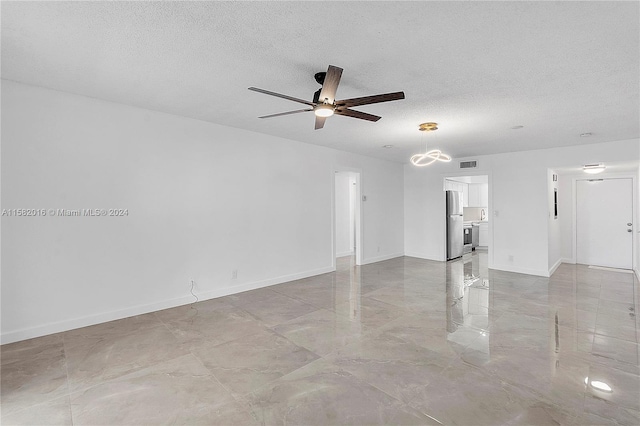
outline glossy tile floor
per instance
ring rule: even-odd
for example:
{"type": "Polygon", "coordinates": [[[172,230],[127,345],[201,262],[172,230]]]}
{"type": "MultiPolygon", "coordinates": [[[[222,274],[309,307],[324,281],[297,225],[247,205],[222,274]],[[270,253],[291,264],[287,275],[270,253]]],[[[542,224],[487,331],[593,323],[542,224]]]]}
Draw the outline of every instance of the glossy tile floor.
{"type": "Polygon", "coordinates": [[[486,270],[486,253],[480,252],[454,262],[442,263],[404,257],[361,267],[352,266],[350,257],[339,259],[336,272],[214,300],[2,346],[2,424],[74,424],[78,425],[197,424],[247,425],[256,424],[444,424],[453,425],[640,424],[640,380],[638,356],[638,284],[633,275],[563,264],[550,279],[486,270]]]}

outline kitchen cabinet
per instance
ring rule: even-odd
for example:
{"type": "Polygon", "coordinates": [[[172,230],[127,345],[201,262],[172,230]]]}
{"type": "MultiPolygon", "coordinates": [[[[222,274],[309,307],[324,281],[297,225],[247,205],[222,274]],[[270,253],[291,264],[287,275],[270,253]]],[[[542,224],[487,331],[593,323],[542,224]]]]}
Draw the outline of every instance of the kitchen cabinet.
{"type": "Polygon", "coordinates": [[[478,190],[477,185],[473,184],[469,184],[469,197],[470,206],[475,207],[479,206],[478,205],[478,190]]]}
{"type": "Polygon", "coordinates": [[[465,183],[461,183],[463,194],[463,207],[469,207],[469,189],[468,189],[470,185],[469,185],[465,183]]]}
{"type": "Polygon", "coordinates": [[[468,207],[480,207],[484,208],[488,207],[488,184],[468,184],[468,207]]]}
{"type": "Polygon", "coordinates": [[[489,242],[488,229],[488,223],[486,222],[480,222],[479,225],[479,246],[483,247],[487,247],[489,242]]]}
{"type": "Polygon", "coordinates": [[[469,188],[468,190],[469,185],[465,183],[455,181],[446,179],[445,182],[445,190],[450,190],[455,191],[462,192],[463,196],[463,207],[469,207],[469,188]]]}
{"type": "Polygon", "coordinates": [[[488,184],[480,184],[479,193],[479,198],[480,206],[483,207],[488,207],[488,184]]]}

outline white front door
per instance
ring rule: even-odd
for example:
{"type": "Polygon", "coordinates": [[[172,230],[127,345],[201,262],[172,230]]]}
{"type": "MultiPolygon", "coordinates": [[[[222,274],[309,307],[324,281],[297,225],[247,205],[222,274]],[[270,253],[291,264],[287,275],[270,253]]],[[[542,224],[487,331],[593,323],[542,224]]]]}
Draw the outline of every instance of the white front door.
{"type": "Polygon", "coordinates": [[[633,186],[631,177],[630,178],[608,179],[577,180],[576,185],[576,261],[580,264],[626,269],[632,269],[632,249],[633,243],[632,210],[633,186]]]}

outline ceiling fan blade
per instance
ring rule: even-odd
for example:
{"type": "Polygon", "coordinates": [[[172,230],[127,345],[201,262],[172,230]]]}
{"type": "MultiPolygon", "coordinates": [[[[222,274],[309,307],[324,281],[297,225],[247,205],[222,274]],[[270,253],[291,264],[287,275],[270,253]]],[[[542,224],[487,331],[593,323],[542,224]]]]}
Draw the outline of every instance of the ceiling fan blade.
{"type": "Polygon", "coordinates": [[[300,109],[302,110],[297,110],[280,113],[263,116],[257,117],[260,118],[270,118],[274,117],[287,115],[294,114],[298,113],[305,112],[313,111],[313,109],[300,109]]]}
{"type": "Polygon", "coordinates": [[[326,98],[331,105],[334,102],[336,93],[340,80],[343,69],[332,65],[329,65],[327,72],[325,76],[324,81],[320,95],[319,100],[320,103],[324,102],[326,98]]]}
{"type": "Polygon", "coordinates": [[[316,116],[315,121],[315,130],[317,130],[323,128],[327,117],[322,117],[316,116]]]}
{"type": "Polygon", "coordinates": [[[316,105],[312,102],[301,99],[278,93],[266,90],[253,87],[249,87],[248,90],[249,90],[269,95],[301,103],[311,106],[315,106],[316,105]]]}
{"type": "Polygon", "coordinates": [[[339,110],[337,109],[335,110],[335,114],[340,115],[366,120],[370,121],[375,122],[382,118],[382,117],[366,113],[345,108],[339,110]]]}
{"type": "Polygon", "coordinates": [[[391,101],[404,99],[405,97],[404,92],[394,92],[390,93],[368,96],[355,98],[343,100],[336,101],[336,107],[350,107],[378,103],[391,101]]]}

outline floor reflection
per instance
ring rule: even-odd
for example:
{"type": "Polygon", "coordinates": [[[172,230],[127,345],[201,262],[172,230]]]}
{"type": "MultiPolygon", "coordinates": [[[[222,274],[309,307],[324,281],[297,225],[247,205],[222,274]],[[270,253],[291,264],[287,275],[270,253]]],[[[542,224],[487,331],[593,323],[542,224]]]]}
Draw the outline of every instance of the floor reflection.
{"type": "Polygon", "coordinates": [[[477,352],[476,356],[480,355],[487,360],[490,356],[489,337],[489,277],[486,259],[487,253],[474,251],[456,260],[447,262],[446,277],[447,340],[455,343],[464,349],[473,344],[473,349],[477,352]]]}
{"type": "Polygon", "coordinates": [[[639,321],[635,314],[639,305],[638,283],[634,275],[591,269],[582,265],[562,264],[550,278],[487,269],[487,253],[480,250],[448,263],[401,257],[357,267],[352,257],[337,259],[336,271],[193,304],[22,342],[2,346],[2,424],[69,424],[106,424],[148,424],[151,414],[180,423],[233,424],[408,424],[494,425],[499,424],[640,425],[639,321]]]}

